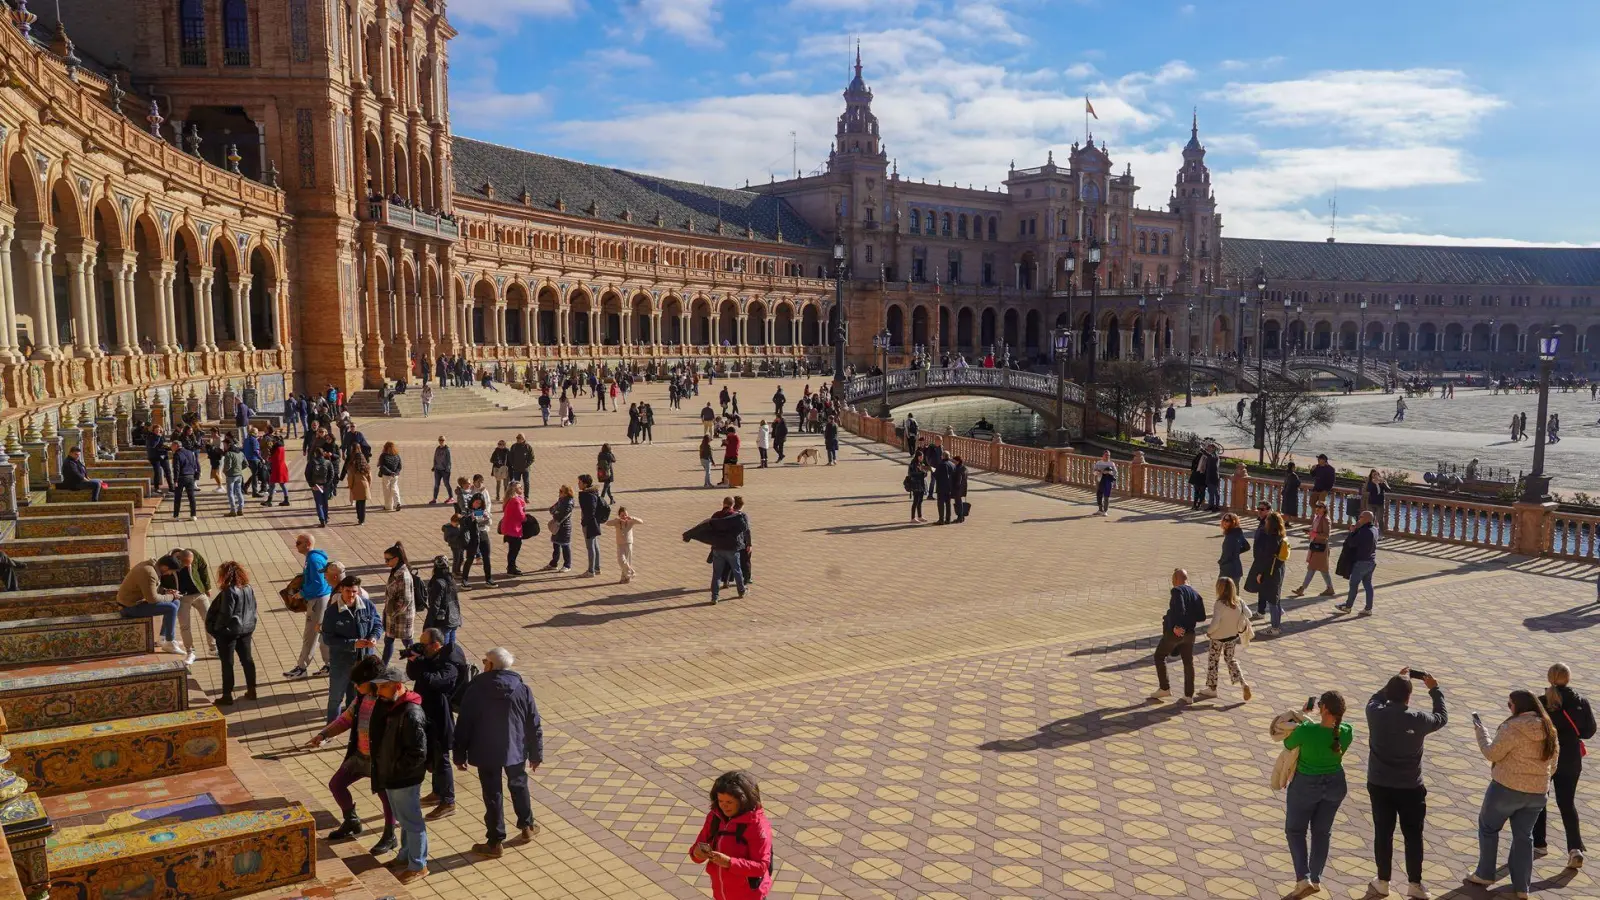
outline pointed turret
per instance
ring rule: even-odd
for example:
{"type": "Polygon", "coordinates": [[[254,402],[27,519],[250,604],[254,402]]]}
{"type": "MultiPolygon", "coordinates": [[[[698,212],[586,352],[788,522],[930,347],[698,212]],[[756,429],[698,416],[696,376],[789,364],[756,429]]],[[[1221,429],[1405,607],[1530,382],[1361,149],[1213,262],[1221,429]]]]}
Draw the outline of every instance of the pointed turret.
{"type": "Polygon", "coordinates": [[[887,159],[880,138],[878,120],[871,110],[872,90],[865,84],[859,47],[858,43],[852,79],[843,93],[846,108],[837,121],[836,141],[829,162],[830,171],[836,168],[840,157],[850,156],[865,157],[886,163],[887,159]]]}
{"type": "Polygon", "coordinates": [[[1198,139],[1198,125],[1197,106],[1193,112],[1191,132],[1191,137],[1184,149],[1185,154],[1195,153],[1204,154],[1204,149],[1198,139]]]}

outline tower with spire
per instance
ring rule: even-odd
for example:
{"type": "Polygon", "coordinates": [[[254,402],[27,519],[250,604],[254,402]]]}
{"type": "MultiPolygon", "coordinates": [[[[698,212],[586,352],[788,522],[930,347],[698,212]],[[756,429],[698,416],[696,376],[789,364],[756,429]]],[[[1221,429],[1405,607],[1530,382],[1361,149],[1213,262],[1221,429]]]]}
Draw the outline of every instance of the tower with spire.
{"type": "Polygon", "coordinates": [[[1206,152],[1198,137],[1198,116],[1196,108],[1191,122],[1191,137],[1182,152],[1182,164],[1177,172],[1173,194],[1169,202],[1171,211],[1181,217],[1184,244],[1193,256],[1192,277],[1197,278],[1201,269],[1214,268],[1220,257],[1220,219],[1216,213],[1216,204],[1205,159],[1206,152]]]}
{"type": "Polygon", "coordinates": [[[840,171],[844,160],[854,157],[865,158],[881,167],[887,159],[879,131],[879,123],[871,108],[873,93],[863,79],[860,48],[858,43],[853,70],[853,77],[843,93],[846,108],[837,121],[836,140],[829,157],[829,171],[840,171]]]}

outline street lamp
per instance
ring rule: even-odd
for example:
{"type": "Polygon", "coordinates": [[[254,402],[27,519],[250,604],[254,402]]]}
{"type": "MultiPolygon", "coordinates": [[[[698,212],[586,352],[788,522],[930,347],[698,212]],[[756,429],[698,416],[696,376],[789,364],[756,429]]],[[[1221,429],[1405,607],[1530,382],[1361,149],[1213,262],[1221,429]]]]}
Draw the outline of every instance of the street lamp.
{"type": "Polygon", "coordinates": [[[1138,334],[1142,342],[1139,349],[1141,360],[1152,355],[1149,352],[1149,320],[1145,317],[1146,307],[1146,297],[1142,291],[1138,298],[1137,303],[1139,310],[1139,316],[1140,330],[1138,334]]]}
{"type": "Polygon", "coordinates": [[[1245,341],[1247,333],[1245,325],[1246,308],[1249,303],[1241,282],[1239,288],[1236,311],[1238,320],[1237,327],[1237,362],[1240,381],[1242,384],[1246,358],[1245,341]]]}
{"type": "Polygon", "coordinates": [[[1090,282],[1091,290],[1090,325],[1089,329],[1090,345],[1090,358],[1086,388],[1086,398],[1092,408],[1093,402],[1092,392],[1096,379],[1096,366],[1099,353],[1097,315],[1098,283],[1097,270],[1101,262],[1102,252],[1098,238],[1091,235],[1085,263],[1085,275],[1090,282]]]}
{"type": "Polygon", "coordinates": [[[1264,340],[1263,335],[1267,280],[1263,266],[1258,265],[1256,272],[1256,285],[1258,305],[1258,323],[1256,349],[1258,364],[1258,390],[1264,391],[1264,340]]]}
{"type": "Polygon", "coordinates": [[[1288,344],[1290,333],[1290,321],[1292,309],[1292,301],[1289,297],[1290,292],[1285,292],[1285,298],[1283,302],[1284,313],[1280,338],[1280,353],[1282,361],[1282,366],[1285,377],[1287,377],[1288,369],[1288,344]]]}
{"type": "Polygon", "coordinates": [[[1055,332],[1053,346],[1056,359],[1058,363],[1058,377],[1056,397],[1056,413],[1058,425],[1057,434],[1057,445],[1066,446],[1069,440],[1069,435],[1065,417],[1065,385],[1068,379],[1068,369],[1071,356],[1073,334],[1070,325],[1064,328],[1058,327],[1055,332]]]}
{"type": "Polygon", "coordinates": [[[1533,464],[1532,472],[1525,478],[1522,503],[1545,503],[1551,500],[1549,493],[1550,479],[1544,472],[1545,447],[1547,427],[1549,383],[1551,367],[1557,353],[1558,337],[1540,338],[1539,347],[1540,379],[1533,464]]]}
{"type": "Polygon", "coordinates": [[[1193,346],[1192,335],[1194,304],[1192,300],[1187,303],[1186,332],[1186,389],[1185,404],[1186,408],[1192,407],[1193,364],[1193,346]]]}
{"type": "Polygon", "coordinates": [[[873,338],[873,346],[880,351],[882,363],[880,369],[882,373],[881,377],[882,391],[881,399],[882,407],[882,418],[890,418],[889,389],[889,354],[892,336],[889,331],[886,330],[873,338]]]}
{"type": "Polygon", "coordinates": [[[1354,386],[1356,391],[1361,390],[1364,373],[1365,331],[1365,318],[1368,302],[1364,295],[1359,298],[1360,322],[1360,329],[1358,335],[1358,363],[1354,386]]]}
{"type": "Polygon", "coordinates": [[[1390,331],[1389,340],[1392,356],[1390,378],[1392,382],[1397,381],[1398,363],[1400,356],[1400,349],[1396,341],[1398,325],[1398,318],[1402,305],[1402,301],[1396,300],[1393,304],[1394,315],[1390,331]]]}
{"type": "MultiPolygon", "coordinates": [[[[1067,275],[1068,298],[1067,325],[1069,331],[1075,324],[1073,317],[1075,294],[1075,280],[1074,276],[1077,264],[1077,260],[1073,248],[1069,246],[1064,262],[1067,275]]],[[[1073,353],[1074,348],[1068,347],[1068,354],[1069,361],[1073,353]]]]}
{"type": "Polygon", "coordinates": [[[847,270],[846,248],[841,236],[834,243],[833,254],[836,301],[835,307],[836,321],[833,334],[835,375],[834,380],[836,404],[843,406],[845,395],[845,383],[844,378],[847,336],[847,328],[844,307],[844,281],[847,270]]]}

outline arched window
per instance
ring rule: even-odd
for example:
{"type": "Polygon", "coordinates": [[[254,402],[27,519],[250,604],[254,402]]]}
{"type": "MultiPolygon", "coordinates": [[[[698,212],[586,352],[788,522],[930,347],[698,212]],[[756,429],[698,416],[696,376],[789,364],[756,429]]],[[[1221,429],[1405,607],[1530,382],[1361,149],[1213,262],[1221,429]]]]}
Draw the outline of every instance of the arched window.
{"type": "Polygon", "coordinates": [[[246,0],[224,0],[223,9],[224,53],[224,64],[228,66],[248,66],[250,62],[248,14],[246,0]]]}
{"type": "Polygon", "coordinates": [[[968,218],[964,213],[959,217],[958,224],[958,237],[963,238],[967,238],[968,226],[968,218]]]}
{"type": "Polygon", "coordinates": [[[1170,255],[1170,234],[1164,234],[1162,237],[1162,255],[1170,255]]]}
{"type": "Polygon", "coordinates": [[[946,237],[950,237],[952,232],[952,216],[948,213],[944,213],[942,220],[942,235],[946,237]]]}
{"type": "Polygon", "coordinates": [[[988,223],[988,238],[991,242],[997,240],[998,225],[996,217],[990,216],[988,223]]]}
{"type": "Polygon", "coordinates": [[[920,234],[921,228],[921,215],[920,211],[916,209],[912,209],[910,215],[909,234],[920,234]]]}
{"type": "Polygon", "coordinates": [[[180,64],[186,66],[203,66],[207,64],[204,5],[202,0],[180,0],[179,7],[180,39],[180,64]]]}
{"type": "Polygon", "coordinates": [[[1145,253],[1147,246],[1146,233],[1140,232],[1138,235],[1138,252],[1145,253]]]}

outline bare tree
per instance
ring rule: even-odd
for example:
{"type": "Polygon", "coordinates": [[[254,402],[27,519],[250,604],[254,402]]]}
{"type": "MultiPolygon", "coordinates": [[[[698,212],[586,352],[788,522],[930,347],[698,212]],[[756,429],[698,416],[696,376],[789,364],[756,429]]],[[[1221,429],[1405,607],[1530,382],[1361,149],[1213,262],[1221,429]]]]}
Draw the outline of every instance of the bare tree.
{"type": "Polygon", "coordinates": [[[1263,442],[1266,457],[1273,466],[1280,465],[1309,433],[1321,427],[1331,426],[1335,422],[1336,404],[1328,397],[1315,391],[1309,382],[1280,378],[1270,378],[1263,392],[1246,404],[1242,411],[1236,407],[1217,413],[1227,428],[1241,436],[1253,446],[1257,436],[1256,403],[1265,403],[1263,442]]]}
{"type": "Polygon", "coordinates": [[[1167,400],[1173,395],[1176,385],[1181,378],[1181,366],[1170,361],[1159,365],[1151,365],[1145,362],[1117,360],[1105,363],[1097,373],[1096,401],[1099,411],[1113,413],[1119,423],[1119,438],[1128,420],[1142,414],[1157,420],[1167,400]]]}

